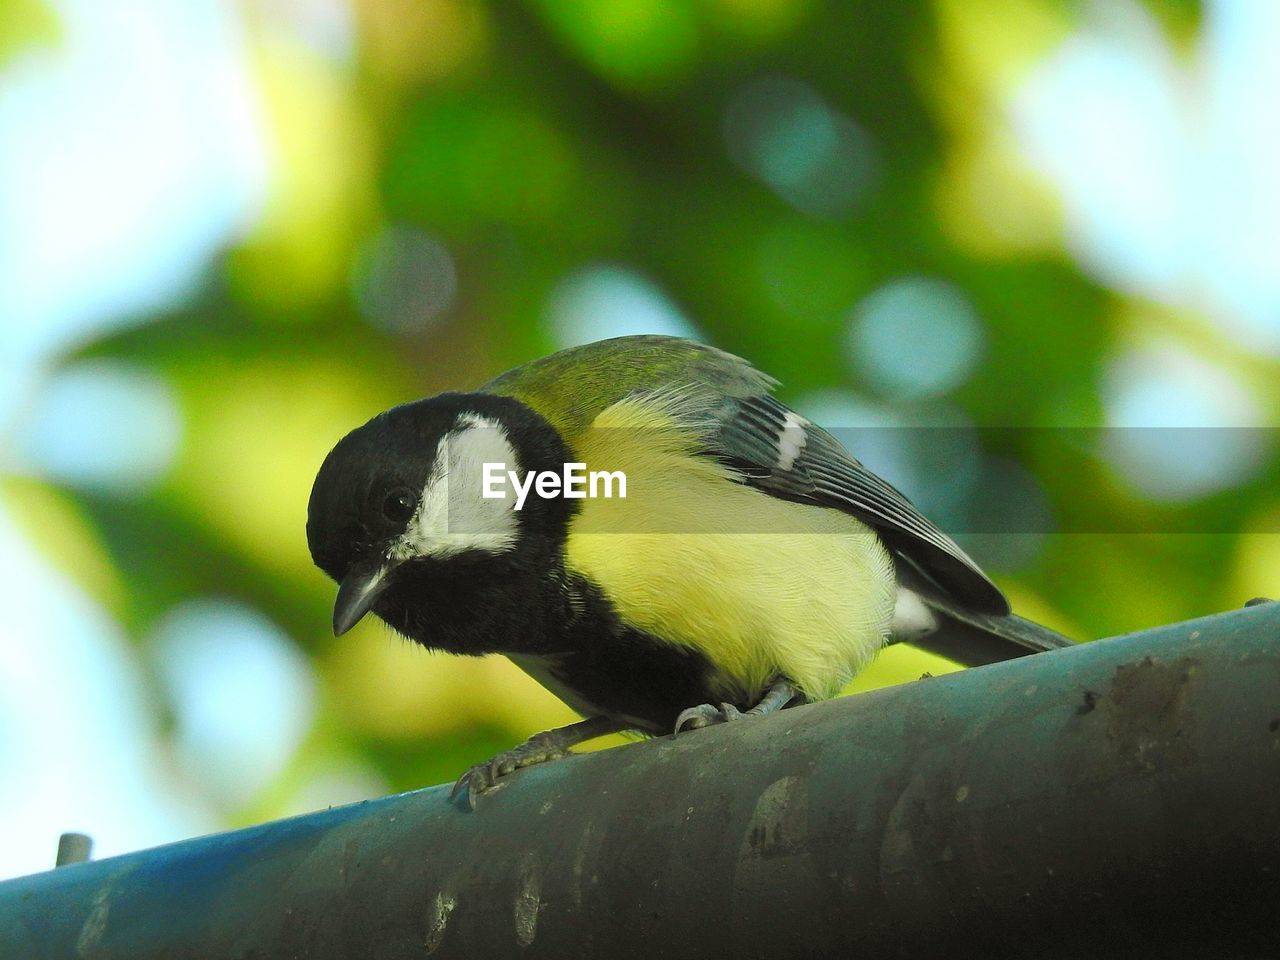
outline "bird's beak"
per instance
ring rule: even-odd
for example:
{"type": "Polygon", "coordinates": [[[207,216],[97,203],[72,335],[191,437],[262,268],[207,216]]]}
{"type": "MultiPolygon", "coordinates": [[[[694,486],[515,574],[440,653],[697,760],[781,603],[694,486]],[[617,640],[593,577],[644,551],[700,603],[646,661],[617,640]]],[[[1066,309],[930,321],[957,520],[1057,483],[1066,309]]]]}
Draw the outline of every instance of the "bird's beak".
{"type": "Polygon", "coordinates": [[[351,567],[340,583],[333,611],[333,629],[335,637],[343,635],[358,623],[371,608],[378,596],[386,589],[393,564],[386,561],[356,563],[351,567]]]}

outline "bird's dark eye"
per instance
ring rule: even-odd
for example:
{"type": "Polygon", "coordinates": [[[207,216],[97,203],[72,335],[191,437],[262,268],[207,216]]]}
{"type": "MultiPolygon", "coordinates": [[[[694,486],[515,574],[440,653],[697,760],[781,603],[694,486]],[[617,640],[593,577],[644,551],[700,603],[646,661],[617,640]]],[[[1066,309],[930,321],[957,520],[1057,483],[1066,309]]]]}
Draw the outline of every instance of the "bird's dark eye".
{"type": "Polygon", "coordinates": [[[404,523],[412,517],[417,504],[417,497],[413,491],[405,487],[397,487],[388,492],[383,502],[382,509],[385,518],[394,523],[404,523]]]}

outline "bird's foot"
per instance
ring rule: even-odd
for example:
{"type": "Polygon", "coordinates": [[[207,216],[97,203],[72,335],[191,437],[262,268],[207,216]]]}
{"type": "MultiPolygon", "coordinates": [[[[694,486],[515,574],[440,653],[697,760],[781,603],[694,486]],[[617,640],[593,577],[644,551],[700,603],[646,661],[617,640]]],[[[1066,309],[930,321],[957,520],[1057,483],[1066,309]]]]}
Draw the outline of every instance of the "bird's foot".
{"type": "Polygon", "coordinates": [[[697,729],[716,724],[733,721],[743,717],[758,716],[776,712],[802,695],[790,681],[779,680],[774,682],[758,703],[746,710],[741,710],[733,704],[725,702],[718,706],[708,703],[688,708],[678,715],[673,732],[673,737],[686,729],[697,729]]]}
{"type": "Polygon", "coordinates": [[[562,727],[535,734],[522,744],[498,755],[489,761],[473,766],[456,781],[450,794],[451,802],[466,788],[469,808],[474,810],[479,796],[495,788],[500,780],[519,769],[570,755],[570,747],[587,740],[626,729],[626,723],[602,716],[587,719],[562,727]]]}
{"type": "Polygon", "coordinates": [[[474,810],[479,796],[495,788],[501,779],[522,768],[562,758],[570,754],[569,749],[547,735],[556,731],[549,731],[536,735],[517,747],[499,754],[490,760],[474,765],[456,781],[450,795],[452,801],[466,788],[469,808],[474,810]]]}
{"type": "Polygon", "coordinates": [[[718,706],[708,703],[688,708],[681,712],[676,719],[673,735],[679,734],[684,729],[697,729],[712,725],[731,721],[740,718],[744,714],[735,705],[725,702],[718,706]]]}

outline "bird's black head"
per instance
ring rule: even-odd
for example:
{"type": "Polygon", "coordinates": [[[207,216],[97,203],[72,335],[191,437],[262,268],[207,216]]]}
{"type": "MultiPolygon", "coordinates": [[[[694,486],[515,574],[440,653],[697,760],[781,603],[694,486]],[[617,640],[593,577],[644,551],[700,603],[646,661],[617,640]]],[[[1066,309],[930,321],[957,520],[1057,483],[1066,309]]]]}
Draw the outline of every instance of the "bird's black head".
{"type": "Polygon", "coordinates": [[[342,634],[371,609],[398,631],[430,647],[480,653],[499,613],[519,615],[519,605],[536,603],[534,595],[559,568],[573,500],[540,497],[531,491],[519,511],[506,471],[559,471],[572,458],[560,435],[545,419],[517,400],[493,395],[451,393],[392,408],[345,436],[328,455],[315,480],[308,507],[307,538],[314,562],[340,584],[334,611],[334,632],[342,634]],[[485,481],[487,475],[500,476],[507,482],[485,481]]]}

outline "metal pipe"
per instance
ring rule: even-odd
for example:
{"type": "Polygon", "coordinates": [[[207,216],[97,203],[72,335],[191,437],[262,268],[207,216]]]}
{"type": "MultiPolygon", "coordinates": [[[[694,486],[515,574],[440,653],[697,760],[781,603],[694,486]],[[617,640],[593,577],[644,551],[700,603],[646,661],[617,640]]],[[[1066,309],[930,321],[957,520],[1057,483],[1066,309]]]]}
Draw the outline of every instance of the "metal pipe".
{"type": "Polygon", "coordinates": [[[21,958],[480,957],[994,957],[1263,956],[1280,949],[1280,603],[1255,607],[668,738],[650,740],[522,771],[470,813],[436,787],[0,883],[0,958],[21,958]]]}

